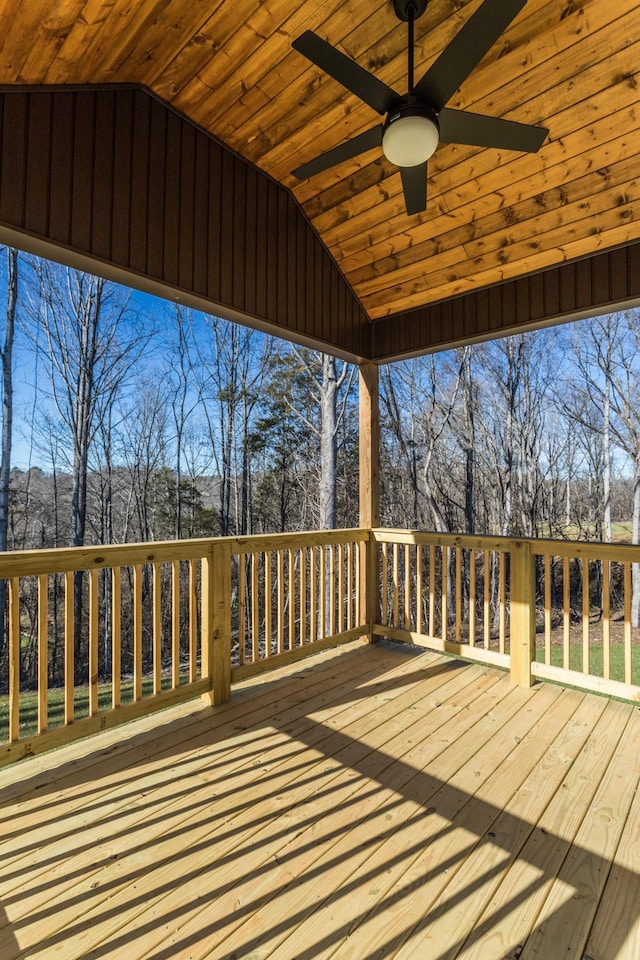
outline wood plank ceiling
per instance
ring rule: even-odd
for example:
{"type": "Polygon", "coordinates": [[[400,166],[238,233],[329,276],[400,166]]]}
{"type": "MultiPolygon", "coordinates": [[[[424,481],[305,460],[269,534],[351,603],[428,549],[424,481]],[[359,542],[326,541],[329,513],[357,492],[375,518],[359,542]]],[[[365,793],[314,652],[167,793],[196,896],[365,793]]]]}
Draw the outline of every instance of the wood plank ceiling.
{"type": "MultiPolygon", "coordinates": [[[[406,27],[396,19],[390,0],[158,0],[0,0],[0,85],[136,83],[142,85],[292,191],[372,320],[421,307],[640,239],[637,166],[640,143],[640,4],[629,0],[530,0],[449,103],[452,107],[549,127],[550,133],[538,155],[442,144],[429,164],[428,211],[407,216],[398,172],[375,150],[301,183],[291,176],[291,169],[380,121],[373,111],[291,48],[291,41],[310,28],[402,93],[406,88],[406,27]]],[[[480,0],[432,0],[416,27],[416,74],[419,78],[477,8],[480,0]]]]}

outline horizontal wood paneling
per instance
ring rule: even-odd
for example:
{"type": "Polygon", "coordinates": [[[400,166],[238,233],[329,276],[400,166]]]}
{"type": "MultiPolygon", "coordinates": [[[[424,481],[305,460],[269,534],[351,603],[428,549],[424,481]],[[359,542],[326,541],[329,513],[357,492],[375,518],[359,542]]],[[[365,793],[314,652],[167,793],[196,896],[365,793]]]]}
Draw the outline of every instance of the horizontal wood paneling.
{"type": "Polygon", "coordinates": [[[501,336],[553,322],[580,318],[640,302],[640,242],[500,284],[493,287],[396,315],[375,322],[373,332],[373,360],[381,361],[450,347],[459,343],[501,336]]]}
{"type": "Polygon", "coordinates": [[[0,93],[0,224],[59,247],[59,258],[73,263],[74,253],[94,261],[97,273],[107,264],[131,274],[132,286],[145,279],[167,286],[177,300],[193,297],[212,312],[272,326],[283,335],[323,345],[357,358],[369,353],[370,323],[344,279],[289,192],[142,89],[118,86],[109,89],[14,91],[0,93]],[[323,276],[322,296],[307,296],[307,281],[320,262],[323,276]]]}

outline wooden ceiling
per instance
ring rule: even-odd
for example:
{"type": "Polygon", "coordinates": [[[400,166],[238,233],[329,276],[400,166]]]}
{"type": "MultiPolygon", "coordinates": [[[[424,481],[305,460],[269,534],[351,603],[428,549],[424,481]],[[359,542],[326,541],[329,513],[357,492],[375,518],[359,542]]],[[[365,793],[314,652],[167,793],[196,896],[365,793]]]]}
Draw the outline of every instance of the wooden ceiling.
{"type": "MultiPolygon", "coordinates": [[[[291,169],[380,121],[378,115],[291,48],[291,41],[310,28],[402,93],[406,88],[406,26],[396,19],[390,0],[109,0],[0,0],[0,85],[24,85],[140,83],[291,191],[373,321],[639,240],[637,157],[640,150],[640,5],[632,0],[531,0],[453,97],[448,106],[548,127],[551,133],[537,155],[441,144],[429,165],[428,210],[410,217],[405,212],[399,174],[376,150],[301,183],[291,176],[291,169]]],[[[420,76],[477,8],[480,0],[432,0],[416,27],[416,77],[420,76]]]]}

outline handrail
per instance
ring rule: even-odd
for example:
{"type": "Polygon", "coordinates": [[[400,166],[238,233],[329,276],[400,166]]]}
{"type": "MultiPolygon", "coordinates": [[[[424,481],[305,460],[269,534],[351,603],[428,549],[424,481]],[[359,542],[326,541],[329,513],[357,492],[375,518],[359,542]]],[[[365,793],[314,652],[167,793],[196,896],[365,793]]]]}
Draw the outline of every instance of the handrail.
{"type": "Polygon", "coordinates": [[[0,764],[197,695],[216,705],[228,699],[232,682],[264,669],[297,659],[317,649],[369,635],[360,600],[360,581],[370,538],[369,530],[353,529],[27,551],[0,554],[0,578],[8,582],[7,635],[0,652],[0,764]],[[48,716],[62,691],[59,724],[48,716]],[[2,747],[2,709],[4,703],[7,743],[2,747]]]}
{"type": "Polygon", "coordinates": [[[139,563],[167,562],[201,557],[212,544],[226,544],[244,551],[262,551],[275,542],[284,547],[301,543],[316,545],[337,543],[346,538],[365,542],[369,535],[368,531],[358,528],[321,531],[303,531],[299,533],[264,534],[239,537],[235,536],[148,542],[79,547],[38,549],[0,553],[0,579],[8,579],[14,576],[36,575],[45,569],[49,573],[62,573],[72,570],[76,571],[139,563]]]}
{"type": "Polygon", "coordinates": [[[528,685],[541,677],[640,701],[640,630],[632,625],[633,573],[640,561],[640,546],[359,528],[352,529],[15,552],[0,555],[0,578],[7,582],[7,632],[0,650],[0,764],[197,695],[214,705],[228,700],[232,682],[342,642],[379,636],[429,646],[444,652],[510,669],[513,683],[528,685]],[[64,691],[58,725],[50,715],[59,687],[64,691]],[[34,714],[31,726],[25,727],[24,712],[34,714]],[[8,741],[1,747],[3,721],[8,741]]]}
{"type": "Polygon", "coordinates": [[[419,531],[375,529],[371,533],[381,552],[380,618],[373,632],[409,642],[426,644],[452,654],[509,668],[514,683],[528,685],[540,677],[636,701],[640,700],[640,628],[632,626],[633,569],[640,563],[640,545],[433,533],[419,531]]]}

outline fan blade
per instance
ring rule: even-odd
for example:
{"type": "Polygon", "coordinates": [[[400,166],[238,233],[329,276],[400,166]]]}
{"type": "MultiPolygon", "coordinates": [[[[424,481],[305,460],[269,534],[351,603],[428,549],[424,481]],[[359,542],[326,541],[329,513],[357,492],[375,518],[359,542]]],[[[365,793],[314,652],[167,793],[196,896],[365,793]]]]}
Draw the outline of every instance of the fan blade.
{"type": "Polygon", "coordinates": [[[410,167],[401,167],[400,170],[407,214],[412,215],[426,210],[427,190],[427,163],[425,163],[410,167]]]}
{"type": "Polygon", "coordinates": [[[440,140],[446,142],[534,153],[538,151],[548,134],[548,129],[481,115],[469,112],[445,108],[439,113],[440,140]]]}
{"type": "Polygon", "coordinates": [[[379,113],[384,114],[389,112],[402,98],[391,88],[311,31],[307,31],[292,42],[292,47],[302,54],[379,113]]]}
{"type": "Polygon", "coordinates": [[[413,92],[416,97],[430,105],[436,112],[440,112],[451,97],[458,89],[509,24],[526,4],[526,0],[485,0],[428,70],[416,86],[413,92]]]}
{"type": "Polygon", "coordinates": [[[291,172],[299,179],[305,179],[312,176],[340,163],[345,160],[350,159],[375,147],[380,147],[382,140],[382,126],[380,125],[366,131],[359,135],[335,147],[303,165],[291,172]]]}

